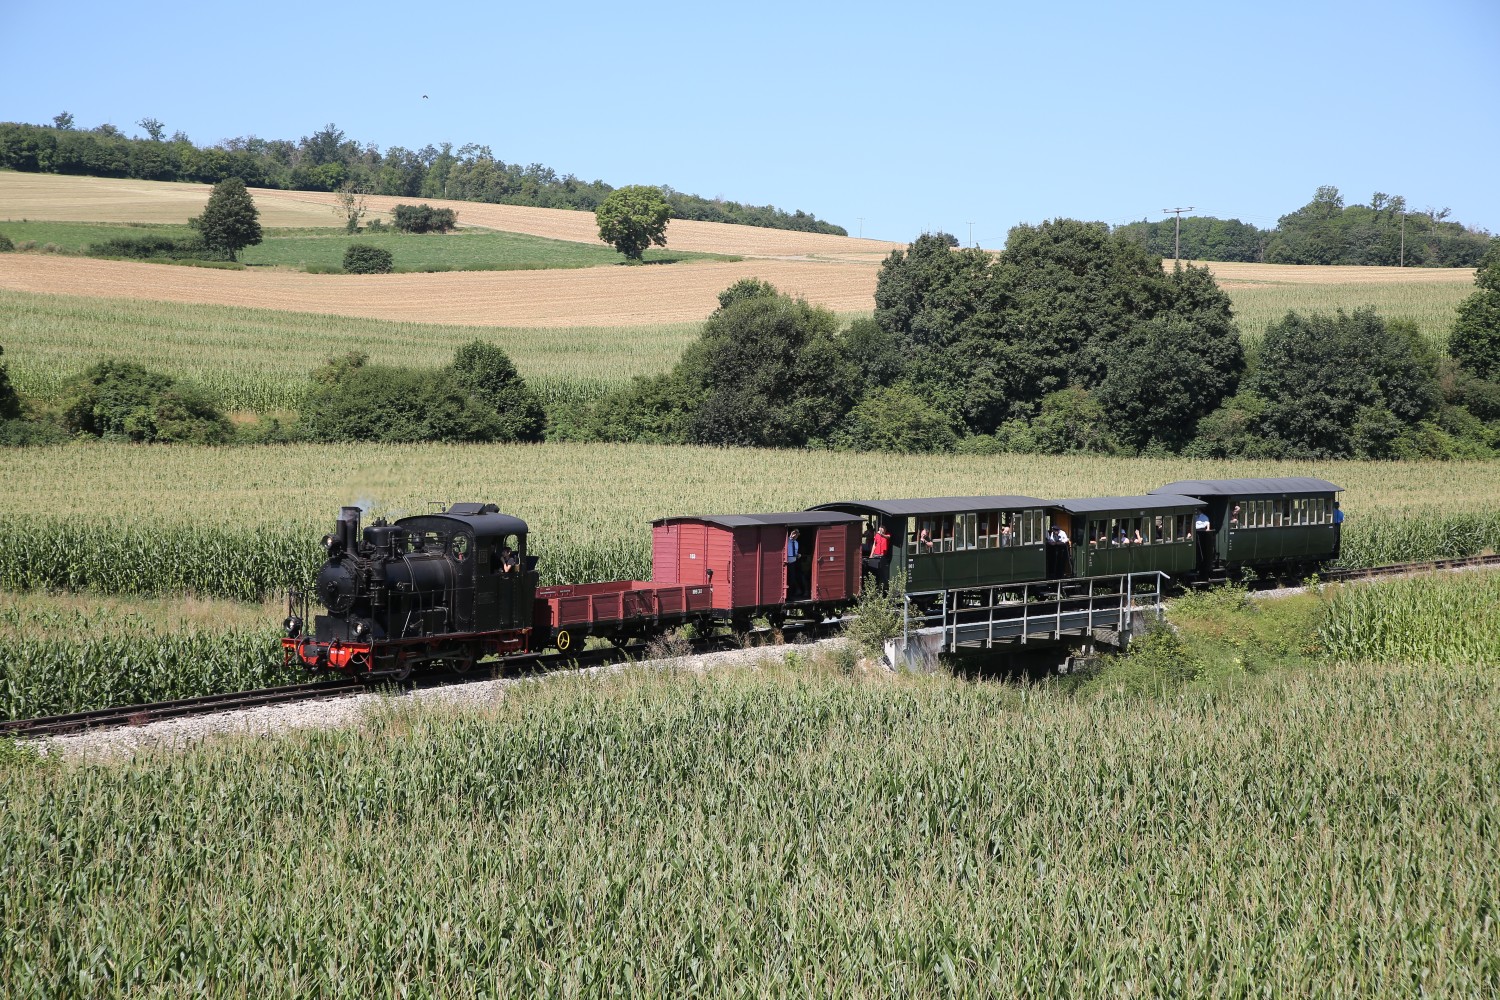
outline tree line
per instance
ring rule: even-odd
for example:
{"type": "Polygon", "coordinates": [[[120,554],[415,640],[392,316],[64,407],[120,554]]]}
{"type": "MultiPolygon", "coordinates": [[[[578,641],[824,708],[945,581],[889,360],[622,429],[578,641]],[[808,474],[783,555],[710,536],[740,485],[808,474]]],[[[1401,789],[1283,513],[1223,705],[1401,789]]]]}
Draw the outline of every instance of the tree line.
{"type": "MultiPolygon", "coordinates": [[[[251,187],[322,191],[350,189],[372,194],[594,211],[615,188],[601,180],[586,181],[539,164],[524,165],[502,162],[487,145],[442,143],[415,150],[397,146],[386,149],[350,138],[333,123],[296,141],[245,136],[226,139],[215,145],[198,146],[180,131],[168,135],[163,123],[148,117],[137,123],[147,136],[132,138],[110,123],[86,130],[76,128],[72,116],[64,111],[49,125],[0,122],[0,167],[20,171],[156,180],[213,183],[235,176],[251,187]]],[[[676,218],[845,235],[848,231],[802,210],[788,212],[771,205],[758,206],[682,193],[664,185],[661,190],[676,218]]]]}
{"type": "Polygon", "coordinates": [[[958,248],[947,234],[928,234],[886,258],[877,281],[875,316],[842,327],[834,315],[750,278],[726,290],[700,336],[672,371],[641,379],[598,400],[557,407],[549,417],[550,437],[732,446],[823,447],[862,450],[1181,455],[1209,458],[1484,458],[1500,452],[1500,251],[1493,240],[1478,271],[1478,291],[1460,309],[1449,358],[1431,346],[1411,323],[1386,320],[1370,308],[1332,314],[1286,313],[1254,346],[1242,343],[1226,296],[1206,269],[1189,266],[1163,271],[1160,259],[1103,223],[1060,220],[1013,229],[1002,254],[958,248]]]}
{"type": "MultiPolygon", "coordinates": [[[[1206,216],[1184,216],[1180,223],[1180,257],[1189,260],[1299,264],[1443,267],[1477,267],[1492,237],[1487,231],[1449,220],[1450,209],[1408,210],[1405,198],[1375,191],[1368,204],[1346,205],[1336,186],[1320,186],[1309,203],[1281,217],[1274,229],[1261,229],[1249,223],[1206,216]]],[[[1116,231],[1161,257],[1172,258],[1179,235],[1173,221],[1152,222],[1145,220],[1116,227],[1116,231]]]]}

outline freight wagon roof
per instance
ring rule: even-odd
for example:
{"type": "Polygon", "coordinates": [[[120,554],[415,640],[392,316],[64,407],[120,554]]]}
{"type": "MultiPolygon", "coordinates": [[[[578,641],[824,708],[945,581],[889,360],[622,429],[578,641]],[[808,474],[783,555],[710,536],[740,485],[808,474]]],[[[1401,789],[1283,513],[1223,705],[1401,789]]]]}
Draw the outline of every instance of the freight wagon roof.
{"type": "Polygon", "coordinates": [[[1150,492],[1154,494],[1177,494],[1197,497],[1210,496],[1240,496],[1245,497],[1268,494],[1312,494],[1341,492],[1343,488],[1325,480],[1309,477],[1280,477],[1276,478],[1246,478],[1215,480],[1191,480],[1172,482],[1150,492]]]}
{"type": "Polygon", "coordinates": [[[1172,494],[1154,494],[1141,496],[1078,498],[1055,501],[1052,506],[1074,513],[1085,513],[1128,510],[1164,509],[1202,507],[1203,501],[1192,496],[1172,494]]]}
{"type": "Polygon", "coordinates": [[[1048,502],[1034,497],[1007,495],[1003,496],[947,497],[854,501],[843,501],[821,505],[811,509],[818,510],[849,510],[874,513],[887,516],[909,516],[940,515],[995,510],[1013,510],[1048,507],[1048,502]]]}
{"type": "Polygon", "coordinates": [[[790,527],[819,526],[856,521],[858,517],[852,514],[829,511],[798,511],[791,512],[749,515],[682,515],[657,519],[651,523],[658,525],[685,522],[702,522],[728,528],[755,526],[785,526],[790,527]]]}

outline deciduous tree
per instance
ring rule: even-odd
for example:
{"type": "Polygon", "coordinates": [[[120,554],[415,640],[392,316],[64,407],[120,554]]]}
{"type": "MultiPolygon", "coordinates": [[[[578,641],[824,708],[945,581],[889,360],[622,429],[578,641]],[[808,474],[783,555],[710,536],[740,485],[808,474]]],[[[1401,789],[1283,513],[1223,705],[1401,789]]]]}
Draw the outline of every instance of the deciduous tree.
{"type": "Polygon", "coordinates": [[[206,245],[226,252],[231,260],[235,260],[239,250],[262,242],[262,233],[258,218],[258,212],[243,180],[233,176],[215,184],[202,216],[188,220],[191,226],[199,231],[206,245]]]}
{"type": "Polygon", "coordinates": [[[671,210],[660,190],[652,186],[636,185],[620,188],[610,193],[595,211],[601,240],[611,245],[629,259],[639,261],[648,247],[667,245],[665,233],[671,210]]]}
{"type": "Polygon", "coordinates": [[[1492,241],[1480,263],[1475,280],[1478,290],[1461,303],[1449,343],[1449,352],[1461,367],[1482,379],[1500,382],[1500,237],[1492,241]]]}

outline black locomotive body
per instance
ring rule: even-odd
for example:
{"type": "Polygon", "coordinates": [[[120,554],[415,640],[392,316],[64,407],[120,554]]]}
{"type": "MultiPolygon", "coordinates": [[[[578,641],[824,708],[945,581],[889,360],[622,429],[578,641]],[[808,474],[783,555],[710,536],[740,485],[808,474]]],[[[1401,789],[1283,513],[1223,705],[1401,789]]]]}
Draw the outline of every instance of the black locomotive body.
{"type": "Polygon", "coordinates": [[[361,531],[359,507],[342,507],[335,531],[322,540],[328,555],[315,583],[315,597],[326,609],[305,632],[305,613],[289,612],[283,645],[287,655],[309,668],[361,674],[406,674],[417,664],[439,660],[462,669],[479,657],[530,649],[537,576],[534,557],[526,555],[526,522],[502,513],[492,504],[453,504],[441,513],[404,517],[391,524],[379,519],[361,531]]]}

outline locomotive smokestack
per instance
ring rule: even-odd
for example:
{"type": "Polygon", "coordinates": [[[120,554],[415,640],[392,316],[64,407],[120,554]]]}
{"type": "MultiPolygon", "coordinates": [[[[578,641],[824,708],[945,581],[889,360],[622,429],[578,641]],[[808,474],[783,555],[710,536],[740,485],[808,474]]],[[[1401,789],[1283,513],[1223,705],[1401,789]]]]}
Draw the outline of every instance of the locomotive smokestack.
{"type": "Polygon", "coordinates": [[[342,506],[340,512],[338,522],[338,531],[337,536],[343,543],[345,550],[352,554],[356,553],[359,534],[359,526],[361,514],[361,508],[354,506],[342,506]]]}

